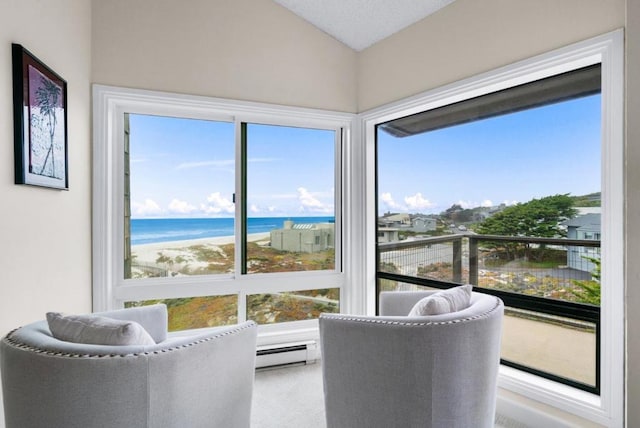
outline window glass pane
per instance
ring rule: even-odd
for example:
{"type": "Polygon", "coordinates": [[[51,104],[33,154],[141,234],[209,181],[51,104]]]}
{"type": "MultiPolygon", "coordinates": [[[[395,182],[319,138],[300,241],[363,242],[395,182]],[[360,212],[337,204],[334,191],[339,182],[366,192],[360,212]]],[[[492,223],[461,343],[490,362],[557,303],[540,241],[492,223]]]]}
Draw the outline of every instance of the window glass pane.
{"type": "Polygon", "coordinates": [[[335,313],[339,312],[339,304],[340,288],[332,288],[328,289],[308,290],[291,292],[256,294],[247,296],[247,318],[255,321],[260,324],[269,324],[283,322],[305,320],[318,318],[321,313],[335,313]]]}
{"type": "Polygon", "coordinates": [[[506,308],[504,320],[501,357],[506,360],[538,370],[544,371],[570,380],[595,387],[596,363],[596,343],[595,324],[562,317],[546,316],[542,314],[510,308],[506,308]]]}
{"type": "Polygon", "coordinates": [[[439,289],[420,285],[386,279],[378,279],[378,289],[381,291],[427,291],[431,290],[435,291],[439,291],[439,289]]]}
{"type": "Polygon", "coordinates": [[[388,272],[454,282],[472,282],[476,285],[551,298],[582,302],[583,282],[599,284],[600,194],[600,93],[512,113],[402,137],[395,136],[378,127],[377,135],[378,165],[378,226],[379,270],[388,272]],[[486,235],[515,237],[511,240],[491,241],[486,235]],[[586,241],[567,245],[561,241],[567,238],[586,241]],[[555,239],[560,241],[543,241],[535,238],[555,239]]]}
{"type": "Polygon", "coordinates": [[[125,308],[163,303],[167,305],[169,321],[169,331],[176,331],[236,324],[238,321],[237,315],[238,309],[237,305],[238,301],[237,295],[227,295],[225,296],[207,296],[182,298],[160,299],[131,302],[125,302],[125,308]]]}
{"type": "Polygon", "coordinates": [[[146,115],[126,114],[125,119],[125,247],[124,278],[173,277],[183,275],[194,275],[234,273],[234,207],[233,198],[235,178],[234,157],[234,123],[146,115]]]}
{"type": "Polygon", "coordinates": [[[247,185],[247,228],[246,273],[290,272],[294,271],[335,270],[335,131],[252,124],[246,124],[247,185]]]}
{"type": "Polygon", "coordinates": [[[478,277],[473,279],[474,284],[482,287],[546,298],[599,305],[600,283],[600,248],[586,246],[589,244],[563,245],[561,239],[554,244],[546,244],[524,241],[513,242],[507,241],[497,242],[483,239],[479,241],[478,260],[478,277]]]}
{"type": "Polygon", "coordinates": [[[455,282],[461,282],[462,270],[462,252],[466,242],[460,235],[451,235],[451,237],[436,237],[432,238],[418,237],[401,241],[383,243],[379,242],[378,250],[379,254],[379,271],[394,274],[400,274],[442,281],[455,282]]]}
{"type": "Polygon", "coordinates": [[[550,78],[379,124],[376,130],[378,205],[377,218],[379,290],[417,288],[397,281],[399,275],[417,278],[423,283],[470,283],[477,287],[499,291],[508,304],[503,340],[503,358],[528,369],[567,379],[592,392],[599,387],[596,377],[597,338],[596,323],[600,303],[601,173],[601,117],[600,66],[596,65],[550,78]],[[515,298],[514,294],[534,296],[530,299],[515,298]],[[551,310],[547,299],[555,301],[551,310]],[[541,312],[551,312],[562,316],[547,315],[541,312]]]}

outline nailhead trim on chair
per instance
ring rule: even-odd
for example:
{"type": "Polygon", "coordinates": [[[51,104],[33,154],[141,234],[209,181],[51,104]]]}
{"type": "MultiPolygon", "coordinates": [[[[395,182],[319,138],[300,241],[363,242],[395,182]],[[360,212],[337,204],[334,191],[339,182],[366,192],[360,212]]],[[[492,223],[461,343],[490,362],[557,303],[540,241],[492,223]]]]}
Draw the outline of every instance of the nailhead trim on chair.
{"type": "Polygon", "coordinates": [[[469,317],[446,321],[430,321],[426,322],[400,321],[392,321],[376,318],[378,317],[367,317],[367,318],[356,316],[351,316],[340,314],[332,314],[324,313],[320,315],[320,318],[331,319],[379,324],[399,325],[406,326],[417,326],[440,325],[463,323],[487,317],[498,309],[501,301],[497,298],[494,299],[496,303],[494,307],[486,312],[469,317]]]}
{"type": "Polygon", "coordinates": [[[250,324],[218,334],[181,345],[153,351],[125,354],[76,354],[72,353],[56,352],[24,344],[11,336],[22,327],[13,330],[7,334],[3,340],[13,347],[24,350],[46,355],[73,358],[105,358],[128,357],[133,357],[156,354],[175,351],[203,343],[229,335],[237,333],[248,328],[253,328],[256,324],[252,321],[250,324]]]}

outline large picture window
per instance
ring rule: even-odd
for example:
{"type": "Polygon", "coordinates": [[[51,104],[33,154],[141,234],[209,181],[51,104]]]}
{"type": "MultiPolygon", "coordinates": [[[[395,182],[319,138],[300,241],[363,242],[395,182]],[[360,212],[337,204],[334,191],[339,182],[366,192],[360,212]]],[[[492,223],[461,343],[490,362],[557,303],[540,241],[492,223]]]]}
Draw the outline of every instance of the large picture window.
{"type": "Polygon", "coordinates": [[[306,111],[224,101],[171,96],[159,103],[154,93],[98,87],[96,95],[118,100],[102,113],[114,120],[100,123],[105,132],[96,159],[96,222],[106,231],[93,244],[99,261],[97,269],[110,272],[96,280],[95,310],[163,303],[168,306],[170,331],[212,327],[253,319],[265,328],[280,334],[312,327],[322,312],[338,312],[344,290],[342,215],[343,151],[352,117],[345,114],[306,111]]]}
{"type": "Polygon", "coordinates": [[[600,295],[600,240],[592,237],[601,230],[601,72],[598,64],[380,124],[377,128],[378,233],[387,234],[378,244],[378,265],[380,290],[416,289],[424,286],[445,287],[451,284],[470,283],[485,292],[497,292],[507,305],[502,346],[503,363],[536,373],[595,393],[599,392],[598,356],[600,295]],[[409,276],[399,283],[390,280],[398,275],[409,276]],[[590,240],[583,237],[586,230],[592,231],[590,240]]]}
{"type": "Polygon", "coordinates": [[[496,295],[505,301],[500,386],[612,427],[621,421],[623,340],[622,152],[622,98],[621,35],[617,33],[572,46],[407,99],[363,114],[370,169],[367,180],[376,183],[367,194],[371,220],[367,236],[372,236],[370,269],[376,273],[370,289],[375,297],[368,305],[373,311],[379,292],[424,289],[443,289],[470,282],[476,291],[496,295]]]}

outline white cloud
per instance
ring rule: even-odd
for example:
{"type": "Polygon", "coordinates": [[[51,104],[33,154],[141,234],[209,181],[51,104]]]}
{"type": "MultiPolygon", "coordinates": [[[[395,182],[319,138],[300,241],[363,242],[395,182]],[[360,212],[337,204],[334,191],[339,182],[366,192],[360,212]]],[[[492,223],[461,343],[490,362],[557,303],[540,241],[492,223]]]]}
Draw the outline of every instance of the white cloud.
{"type": "Polygon", "coordinates": [[[220,192],[216,192],[210,194],[207,198],[208,204],[200,204],[200,210],[209,215],[213,214],[228,213],[234,213],[235,208],[233,202],[230,200],[221,196],[220,192]]]}
{"type": "Polygon", "coordinates": [[[197,207],[188,203],[189,202],[179,200],[177,199],[173,199],[168,206],[168,210],[173,213],[180,214],[189,214],[197,210],[197,207]]]}
{"type": "Polygon", "coordinates": [[[253,213],[257,213],[261,212],[261,210],[257,205],[253,204],[249,207],[249,210],[253,213]]]}
{"type": "Polygon", "coordinates": [[[297,189],[298,193],[298,198],[303,207],[312,208],[322,208],[322,203],[317,199],[303,187],[300,187],[297,189]]]}
{"type": "Polygon", "coordinates": [[[422,194],[419,192],[412,196],[407,196],[403,199],[405,203],[410,210],[422,210],[432,208],[435,204],[424,198],[422,194]]]}
{"type": "Polygon", "coordinates": [[[510,200],[506,200],[502,202],[504,203],[503,204],[507,205],[508,206],[515,205],[519,203],[518,201],[514,200],[508,201],[510,200]]]}
{"type": "Polygon", "coordinates": [[[131,202],[131,207],[133,216],[137,217],[141,217],[156,216],[162,214],[162,210],[156,202],[151,199],[145,199],[143,203],[141,203],[134,201],[131,202]]]}
{"type": "Polygon", "coordinates": [[[298,195],[298,199],[301,205],[299,210],[302,212],[310,211],[312,212],[333,213],[333,207],[329,205],[323,203],[317,199],[315,195],[310,192],[305,188],[301,187],[297,188],[298,195]]]}
{"type": "Polygon", "coordinates": [[[492,207],[493,205],[492,201],[487,199],[481,203],[481,207],[492,207]]]}
{"type": "Polygon", "coordinates": [[[386,192],[388,193],[382,193],[380,198],[382,203],[389,209],[397,210],[401,210],[404,208],[403,207],[396,203],[393,198],[391,194],[392,193],[386,192]]]}

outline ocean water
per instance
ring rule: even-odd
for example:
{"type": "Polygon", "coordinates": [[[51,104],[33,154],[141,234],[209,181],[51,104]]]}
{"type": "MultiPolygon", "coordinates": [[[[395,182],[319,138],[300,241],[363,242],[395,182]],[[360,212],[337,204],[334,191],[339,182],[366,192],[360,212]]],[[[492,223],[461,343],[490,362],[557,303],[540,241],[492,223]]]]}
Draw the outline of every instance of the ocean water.
{"type": "MultiPolygon", "coordinates": [[[[166,242],[226,236],[234,236],[234,218],[172,218],[170,219],[131,219],[131,244],[135,245],[162,242],[166,242]]],[[[247,234],[268,232],[273,229],[282,228],[285,220],[291,220],[295,223],[310,223],[333,222],[335,217],[267,217],[263,218],[247,218],[247,234]]]]}

